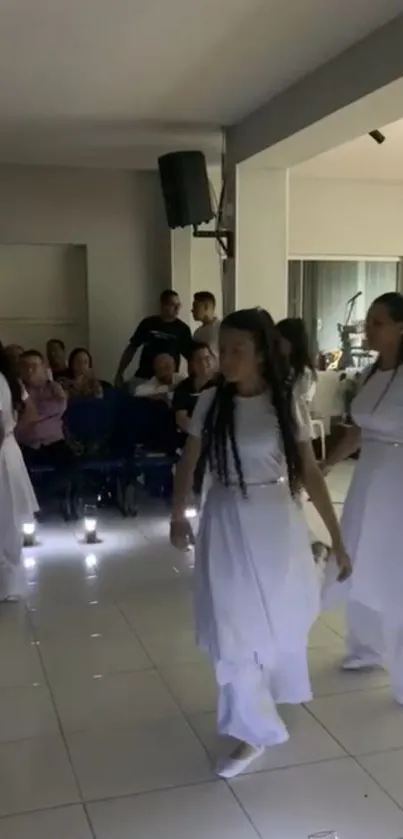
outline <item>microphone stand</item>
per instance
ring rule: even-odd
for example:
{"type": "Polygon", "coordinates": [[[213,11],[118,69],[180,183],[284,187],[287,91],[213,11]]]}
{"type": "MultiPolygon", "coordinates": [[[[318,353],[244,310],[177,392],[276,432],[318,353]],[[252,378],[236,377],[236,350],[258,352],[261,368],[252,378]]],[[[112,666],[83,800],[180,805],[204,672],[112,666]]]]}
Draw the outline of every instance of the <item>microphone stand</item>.
{"type": "Polygon", "coordinates": [[[352,352],[350,323],[355,306],[356,305],[357,295],[355,295],[351,300],[347,301],[347,309],[345,323],[343,324],[338,323],[338,330],[340,338],[342,353],[337,365],[337,370],[340,371],[344,370],[349,367],[354,367],[354,361],[352,352]]]}

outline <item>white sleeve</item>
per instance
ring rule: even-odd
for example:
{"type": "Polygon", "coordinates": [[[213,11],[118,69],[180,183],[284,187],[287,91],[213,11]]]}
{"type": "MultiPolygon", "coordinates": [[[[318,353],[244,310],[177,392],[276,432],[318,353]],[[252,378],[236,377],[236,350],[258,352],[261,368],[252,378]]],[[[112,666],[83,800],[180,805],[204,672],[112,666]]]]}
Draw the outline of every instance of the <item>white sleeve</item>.
{"type": "Polygon", "coordinates": [[[151,380],[150,382],[145,382],[140,384],[135,388],[134,395],[137,396],[147,397],[156,395],[157,391],[154,384],[151,380]]]}
{"type": "Polygon", "coordinates": [[[200,438],[202,435],[204,422],[209,409],[212,403],[217,390],[216,386],[203,391],[199,395],[197,403],[192,416],[189,428],[189,434],[194,437],[200,438]]]}
{"type": "Polygon", "coordinates": [[[309,413],[306,403],[301,399],[297,399],[293,398],[293,413],[295,418],[296,424],[297,442],[306,442],[311,440],[310,420],[309,413]]]}

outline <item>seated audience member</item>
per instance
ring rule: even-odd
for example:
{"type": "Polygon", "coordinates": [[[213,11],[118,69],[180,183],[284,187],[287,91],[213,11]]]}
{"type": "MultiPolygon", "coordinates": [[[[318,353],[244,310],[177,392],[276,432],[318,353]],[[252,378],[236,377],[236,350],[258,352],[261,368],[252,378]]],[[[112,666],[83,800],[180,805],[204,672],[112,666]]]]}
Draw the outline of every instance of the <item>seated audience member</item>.
{"type": "Polygon", "coordinates": [[[82,397],[103,398],[103,389],[102,385],[95,377],[93,370],[92,359],[90,353],[84,348],[75,348],[70,354],[68,363],[69,377],[62,383],[69,397],[69,398],[82,397]]]}
{"type": "Polygon", "coordinates": [[[41,353],[35,350],[25,351],[22,357],[22,377],[30,402],[35,410],[35,415],[29,423],[22,422],[17,425],[17,436],[28,468],[43,466],[52,466],[56,471],[56,475],[52,483],[52,489],[63,488],[72,475],[75,463],[74,455],[67,444],[65,438],[62,419],[66,408],[67,399],[63,389],[59,383],[49,379],[49,373],[41,353]]]}
{"type": "Polygon", "coordinates": [[[219,349],[218,345],[219,339],[220,320],[216,316],[215,312],[216,306],[216,300],[213,294],[207,291],[200,291],[195,294],[193,300],[192,313],[194,320],[202,324],[194,331],[193,340],[205,344],[209,346],[214,357],[218,363],[219,349]]]}
{"type": "Polygon", "coordinates": [[[62,381],[69,378],[69,372],[66,354],[66,348],[64,342],[58,339],[50,339],[46,345],[46,351],[47,359],[54,381],[62,381]]]}
{"type": "Polygon", "coordinates": [[[155,357],[153,365],[154,375],[148,381],[135,386],[133,391],[135,396],[139,396],[153,398],[164,398],[169,399],[177,385],[182,381],[182,377],[176,371],[176,365],[175,358],[171,355],[167,353],[160,353],[155,357]]]}
{"type": "Polygon", "coordinates": [[[18,411],[18,422],[20,426],[28,424],[36,417],[36,412],[35,407],[30,399],[21,377],[22,357],[24,353],[23,347],[17,344],[12,344],[5,347],[5,352],[11,363],[14,372],[20,380],[22,401],[18,411]]]}
{"type": "Polygon", "coordinates": [[[204,343],[194,342],[191,351],[189,364],[190,370],[190,376],[180,383],[176,388],[174,393],[172,406],[175,413],[176,424],[183,432],[187,433],[192,415],[199,396],[201,392],[214,384],[216,371],[215,359],[209,346],[204,343]]]}

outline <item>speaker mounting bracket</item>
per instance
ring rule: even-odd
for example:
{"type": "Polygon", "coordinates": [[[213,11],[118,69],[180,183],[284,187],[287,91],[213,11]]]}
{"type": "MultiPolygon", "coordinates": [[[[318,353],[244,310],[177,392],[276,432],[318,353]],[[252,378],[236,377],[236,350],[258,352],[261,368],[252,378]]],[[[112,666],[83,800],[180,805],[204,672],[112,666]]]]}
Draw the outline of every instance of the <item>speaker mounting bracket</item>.
{"type": "Polygon", "coordinates": [[[235,255],[235,251],[234,232],[226,229],[222,230],[218,229],[214,230],[199,230],[198,225],[193,225],[193,235],[195,238],[206,239],[215,239],[219,244],[227,258],[233,259],[235,255]]]}

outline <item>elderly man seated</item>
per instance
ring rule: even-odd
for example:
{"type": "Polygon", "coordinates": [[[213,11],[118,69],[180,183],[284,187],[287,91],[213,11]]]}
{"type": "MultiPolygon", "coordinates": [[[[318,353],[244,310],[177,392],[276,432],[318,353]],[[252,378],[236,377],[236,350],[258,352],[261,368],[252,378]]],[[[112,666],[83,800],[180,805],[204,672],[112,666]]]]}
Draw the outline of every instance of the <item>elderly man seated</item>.
{"type": "Polygon", "coordinates": [[[175,365],[175,359],[169,353],[161,352],[155,356],[153,364],[154,376],[147,381],[136,385],[131,391],[133,395],[151,398],[161,398],[170,401],[176,387],[182,380],[182,376],[176,372],[175,365]]]}

